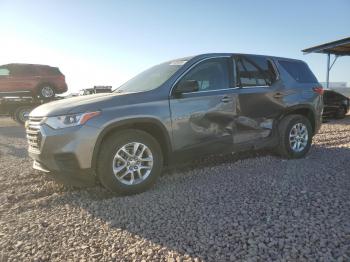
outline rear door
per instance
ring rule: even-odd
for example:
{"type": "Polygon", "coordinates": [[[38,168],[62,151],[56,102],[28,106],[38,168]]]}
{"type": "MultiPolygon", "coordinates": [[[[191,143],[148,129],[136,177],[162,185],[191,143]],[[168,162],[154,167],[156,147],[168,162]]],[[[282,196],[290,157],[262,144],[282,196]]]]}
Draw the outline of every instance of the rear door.
{"type": "Polygon", "coordinates": [[[198,82],[199,90],[195,92],[185,93],[178,97],[174,95],[177,84],[174,85],[170,99],[170,105],[173,135],[173,146],[176,151],[183,151],[196,149],[200,149],[198,154],[212,153],[217,150],[224,150],[232,148],[232,129],[234,117],[236,116],[236,102],[237,96],[236,89],[232,88],[232,81],[230,72],[232,66],[230,57],[220,57],[207,59],[192,67],[188,72],[183,75],[177,83],[188,80],[194,80],[198,82]]]}
{"type": "Polygon", "coordinates": [[[272,60],[266,57],[250,55],[236,55],[234,58],[236,66],[237,84],[240,88],[239,91],[237,109],[237,116],[234,129],[233,138],[235,144],[253,143],[258,140],[266,138],[270,136],[272,132],[274,122],[283,111],[283,103],[281,103],[281,83],[275,66],[272,60]]]}

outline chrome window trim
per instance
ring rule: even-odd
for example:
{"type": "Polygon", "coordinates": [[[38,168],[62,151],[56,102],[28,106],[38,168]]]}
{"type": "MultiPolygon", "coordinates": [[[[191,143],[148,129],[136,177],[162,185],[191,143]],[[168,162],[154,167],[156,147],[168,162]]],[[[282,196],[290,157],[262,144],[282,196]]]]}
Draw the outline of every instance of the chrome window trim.
{"type": "MultiPolygon", "coordinates": [[[[173,91],[173,90],[175,86],[183,77],[185,75],[192,69],[200,63],[204,62],[204,61],[213,59],[222,58],[229,58],[233,56],[216,56],[214,57],[210,57],[204,58],[198,61],[194,64],[192,65],[184,72],[177,78],[173,84],[169,93],[169,98],[171,98],[173,91]]],[[[185,93],[185,94],[196,93],[209,92],[226,90],[230,90],[239,88],[240,87],[236,87],[234,88],[220,89],[212,90],[208,90],[192,92],[185,93]]]]}
{"type": "Polygon", "coordinates": [[[234,56],[231,56],[232,66],[232,70],[234,71],[230,73],[232,74],[233,72],[233,79],[234,77],[233,81],[235,82],[232,83],[235,89],[236,88],[240,88],[239,83],[238,85],[237,71],[237,67],[236,62],[234,56]]]}
{"type": "Polygon", "coordinates": [[[276,64],[274,60],[270,57],[266,58],[270,61],[273,67],[274,71],[276,74],[276,78],[275,82],[279,80],[280,80],[280,72],[279,72],[276,64]]]}
{"type": "Polygon", "coordinates": [[[258,85],[256,86],[243,86],[240,88],[244,89],[243,88],[245,89],[250,88],[268,88],[272,86],[262,85],[258,85]]]}
{"type": "Polygon", "coordinates": [[[192,94],[205,93],[209,92],[224,91],[231,90],[240,89],[240,87],[235,87],[231,88],[218,89],[212,90],[206,90],[202,91],[190,92],[184,93],[184,95],[188,94],[192,94]]]}

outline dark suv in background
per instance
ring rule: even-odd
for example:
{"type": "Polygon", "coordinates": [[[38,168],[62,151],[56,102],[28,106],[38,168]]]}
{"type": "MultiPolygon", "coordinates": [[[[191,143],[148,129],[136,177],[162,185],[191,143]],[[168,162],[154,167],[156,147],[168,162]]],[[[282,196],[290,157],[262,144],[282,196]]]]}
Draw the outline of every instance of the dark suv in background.
{"type": "Polygon", "coordinates": [[[53,98],[57,94],[63,93],[67,91],[67,85],[65,81],[65,77],[58,68],[45,65],[27,64],[9,64],[0,66],[0,95],[17,95],[24,95],[37,96],[41,98],[53,98]]]}
{"type": "Polygon", "coordinates": [[[322,98],[323,90],[305,62],[297,60],[266,56],[223,53],[221,54],[207,54],[179,59],[157,65],[136,76],[110,94],[99,94],[66,99],[45,104],[32,111],[27,126],[27,134],[29,146],[29,154],[34,160],[34,168],[47,172],[53,172],[58,177],[65,177],[72,181],[93,181],[96,176],[107,189],[123,194],[138,193],[150,187],[155,181],[164,166],[210,154],[262,148],[274,148],[283,158],[301,158],[309,151],[313,137],[320,128],[323,105],[322,98]]]}

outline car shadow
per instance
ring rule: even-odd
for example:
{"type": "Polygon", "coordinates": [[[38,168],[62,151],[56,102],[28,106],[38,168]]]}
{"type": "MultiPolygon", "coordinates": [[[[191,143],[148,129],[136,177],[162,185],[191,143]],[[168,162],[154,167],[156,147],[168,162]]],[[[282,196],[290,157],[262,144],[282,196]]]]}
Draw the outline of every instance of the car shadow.
{"type": "MultiPolygon", "coordinates": [[[[310,172],[319,172],[326,169],[324,176],[318,176],[317,179],[332,179],[332,175],[326,167],[327,157],[332,156],[333,165],[338,166],[337,172],[345,176],[350,166],[341,165],[341,159],[350,159],[350,148],[331,148],[316,145],[312,148],[311,152],[306,158],[298,160],[290,160],[292,164],[288,165],[288,161],[274,157],[267,151],[244,153],[236,155],[228,155],[202,159],[194,163],[165,171],[159,183],[149,191],[137,195],[120,197],[112,195],[99,187],[75,191],[76,199],[64,194],[49,204],[50,208],[54,205],[70,205],[80,208],[112,229],[122,230],[179,253],[210,260],[210,254],[215,254],[215,249],[221,245],[234,246],[241,245],[248,249],[245,237],[249,235],[258,222],[270,229],[282,218],[278,216],[270,216],[271,203],[281,202],[290,205],[291,218],[293,206],[297,205],[298,201],[314,201],[321,196],[310,197],[305,200],[302,195],[296,194],[291,202],[283,196],[274,194],[275,184],[271,184],[270,188],[263,193],[261,198],[256,198],[255,191],[259,192],[262,188],[255,188],[247,187],[247,180],[241,178],[250,175],[249,165],[239,174],[232,173],[229,181],[221,180],[229,177],[220,173],[232,169],[232,165],[224,166],[225,163],[233,164],[238,161],[249,160],[255,161],[259,160],[278,165],[286,166],[285,171],[274,176],[273,180],[280,186],[288,185],[287,181],[290,177],[291,166],[295,166],[299,161],[303,162],[312,161],[321,165],[319,171],[311,170],[316,167],[310,165],[310,172]],[[204,168],[211,172],[214,166],[218,168],[209,177],[201,174],[204,168]],[[235,213],[226,213],[228,205],[230,210],[235,210],[235,213]],[[209,182],[213,186],[206,186],[209,182]]],[[[294,226],[300,220],[289,219],[288,215],[282,219],[286,228],[294,226]]],[[[303,177],[298,181],[308,187],[310,192],[318,192],[318,188],[311,183],[305,183],[304,179],[309,179],[303,177]]],[[[252,235],[257,238],[264,236],[261,231],[257,231],[252,235]]],[[[278,246],[268,247],[280,253],[278,246]]],[[[262,176],[266,175],[267,179],[272,179],[268,173],[261,173],[262,176]]],[[[234,248],[225,252],[236,253],[234,248]]],[[[310,218],[303,217],[305,223],[310,218]]],[[[273,211],[278,214],[278,209],[273,211]]],[[[284,189],[290,190],[288,186],[284,189]]]]}
{"type": "Polygon", "coordinates": [[[0,136],[2,136],[12,138],[23,138],[23,140],[26,136],[24,127],[20,126],[0,126],[0,136]]]}
{"type": "Polygon", "coordinates": [[[12,120],[10,120],[6,118],[0,118],[0,135],[1,141],[7,141],[6,142],[1,142],[0,145],[0,156],[5,154],[13,156],[17,158],[22,158],[26,156],[27,156],[27,149],[28,148],[24,147],[22,142],[25,141],[26,136],[24,127],[17,125],[14,121],[12,124],[12,120]],[[17,146],[11,143],[12,139],[21,139],[20,145],[19,143],[18,146],[17,146]]]}
{"type": "Polygon", "coordinates": [[[27,149],[22,147],[17,147],[12,145],[0,143],[0,156],[3,155],[10,155],[17,158],[23,158],[27,156],[28,154],[27,149]]]}

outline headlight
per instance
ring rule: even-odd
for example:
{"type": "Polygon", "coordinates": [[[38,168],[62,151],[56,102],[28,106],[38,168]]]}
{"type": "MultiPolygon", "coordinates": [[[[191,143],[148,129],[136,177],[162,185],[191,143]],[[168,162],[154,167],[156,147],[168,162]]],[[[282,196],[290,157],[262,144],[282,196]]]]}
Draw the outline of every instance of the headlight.
{"type": "Polygon", "coordinates": [[[99,115],[101,112],[99,111],[95,111],[97,112],[92,112],[76,114],[58,116],[52,117],[48,117],[45,122],[47,125],[54,129],[60,129],[70,127],[79,126],[84,124],[89,120],[94,117],[99,115]]]}

